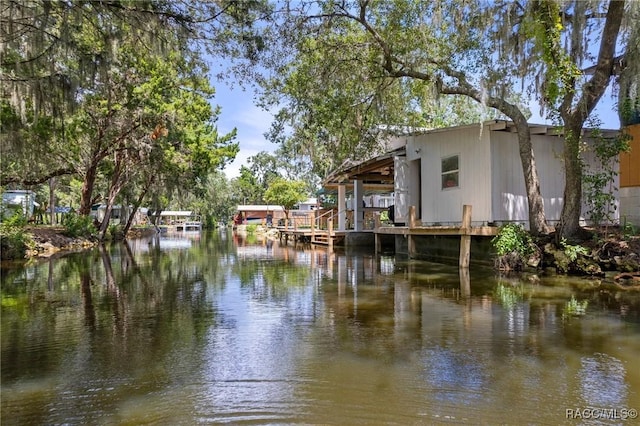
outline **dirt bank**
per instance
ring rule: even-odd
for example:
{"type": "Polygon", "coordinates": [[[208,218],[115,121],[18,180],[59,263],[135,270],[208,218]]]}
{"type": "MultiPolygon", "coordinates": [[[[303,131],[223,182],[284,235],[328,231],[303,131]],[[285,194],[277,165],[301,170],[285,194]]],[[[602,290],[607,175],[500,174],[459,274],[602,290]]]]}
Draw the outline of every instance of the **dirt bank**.
{"type": "Polygon", "coordinates": [[[81,238],[75,238],[64,235],[64,227],[51,227],[40,226],[36,227],[30,227],[25,230],[31,234],[35,243],[35,248],[26,252],[26,257],[32,257],[37,256],[46,257],[50,256],[60,251],[76,251],[92,247],[96,245],[98,241],[81,238]]]}

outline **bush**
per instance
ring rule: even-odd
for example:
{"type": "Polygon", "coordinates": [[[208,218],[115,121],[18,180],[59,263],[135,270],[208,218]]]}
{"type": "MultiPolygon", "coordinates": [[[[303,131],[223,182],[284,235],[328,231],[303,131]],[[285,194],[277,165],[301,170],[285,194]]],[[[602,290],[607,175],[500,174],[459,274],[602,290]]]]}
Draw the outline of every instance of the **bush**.
{"type": "Polygon", "coordinates": [[[498,235],[492,239],[492,243],[496,250],[498,255],[502,256],[513,253],[516,253],[523,257],[526,257],[534,253],[534,245],[531,237],[527,231],[520,224],[507,224],[500,227],[499,230],[498,235]]]}
{"type": "Polygon", "coordinates": [[[64,217],[62,225],[64,226],[65,230],[64,234],[69,237],[75,238],[79,237],[86,238],[90,238],[94,237],[96,233],[96,229],[93,223],[93,218],[89,216],[73,214],[69,214],[64,217]]]}
{"type": "Polygon", "coordinates": [[[589,251],[588,249],[580,245],[571,245],[567,243],[566,239],[562,238],[561,243],[564,253],[570,260],[571,262],[575,262],[578,258],[579,255],[588,255],[589,251]]]}
{"type": "Polygon", "coordinates": [[[10,218],[0,223],[0,252],[2,259],[14,259],[23,258],[27,249],[34,247],[35,243],[30,234],[25,231],[26,220],[22,214],[15,214],[10,218]]]}
{"type": "Polygon", "coordinates": [[[510,223],[500,227],[498,234],[491,240],[498,256],[495,263],[496,267],[501,270],[522,270],[528,258],[536,252],[536,247],[530,235],[521,225],[510,223]]]}

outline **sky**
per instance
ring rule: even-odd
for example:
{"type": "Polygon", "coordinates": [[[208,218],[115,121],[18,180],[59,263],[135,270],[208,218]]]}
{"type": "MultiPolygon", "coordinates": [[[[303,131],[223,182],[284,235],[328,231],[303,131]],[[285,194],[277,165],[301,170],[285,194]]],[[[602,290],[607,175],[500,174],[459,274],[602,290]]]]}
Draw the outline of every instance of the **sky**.
{"type": "Polygon", "coordinates": [[[213,102],[220,106],[221,110],[217,124],[220,135],[228,133],[235,128],[237,129],[237,139],[240,149],[234,161],[225,168],[224,172],[228,178],[238,177],[241,165],[248,165],[247,159],[262,151],[272,152],[278,147],[263,136],[268,130],[273,120],[272,114],[254,105],[254,94],[252,89],[243,89],[236,84],[232,89],[224,82],[212,81],[217,91],[213,102]]]}

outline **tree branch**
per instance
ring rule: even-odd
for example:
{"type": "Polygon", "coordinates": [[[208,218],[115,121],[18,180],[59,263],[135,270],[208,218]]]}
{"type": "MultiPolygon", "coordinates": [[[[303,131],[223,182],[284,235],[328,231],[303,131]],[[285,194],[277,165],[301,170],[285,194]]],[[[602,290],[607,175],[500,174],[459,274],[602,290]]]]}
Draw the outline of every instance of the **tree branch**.
{"type": "Polygon", "coordinates": [[[32,186],[39,185],[45,182],[54,177],[69,175],[76,173],[76,170],[72,168],[62,168],[50,172],[47,174],[40,177],[31,179],[20,176],[9,176],[5,177],[3,176],[0,180],[0,185],[3,186],[10,184],[20,183],[25,186],[32,186]]]}
{"type": "Polygon", "coordinates": [[[604,27],[601,39],[600,48],[597,61],[593,75],[589,81],[585,84],[582,94],[575,108],[571,114],[575,118],[580,118],[584,121],[593,110],[597,103],[604,93],[608,84],[609,80],[614,73],[614,67],[615,63],[614,59],[617,40],[620,30],[625,8],[625,1],[612,0],[609,4],[604,27]]]}

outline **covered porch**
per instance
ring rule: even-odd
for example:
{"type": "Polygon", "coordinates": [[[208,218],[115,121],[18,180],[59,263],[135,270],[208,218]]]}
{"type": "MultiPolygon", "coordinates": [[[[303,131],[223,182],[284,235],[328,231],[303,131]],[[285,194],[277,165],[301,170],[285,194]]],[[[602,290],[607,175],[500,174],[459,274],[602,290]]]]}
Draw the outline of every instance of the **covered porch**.
{"type": "Polygon", "coordinates": [[[496,236],[498,227],[472,222],[472,205],[464,205],[462,211],[451,213],[452,217],[458,216],[460,220],[444,223],[425,223],[420,219],[421,191],[420,161],[408,162],[406,156],[406,147],[403,146],[372,159],[344,167],[331,174],[323,183],[323,188],[335,194],[336,207],[329,209],[316,219],[314,238],[318,241],[318,233],[327,234],[321,239],[331,246],[333,241],[344,240],[347,246],[351,236],[368,234],[369,238],[360,239],[375,247],[376,252],[380,252],[383,239],[393,238],[396,251],[400,245],[405,245],[409,257],[416,257],[421,246],[420,242],[429,237],[459,238],[459,266],[468,268],[470,260],[472,238],[496,236]]]}

